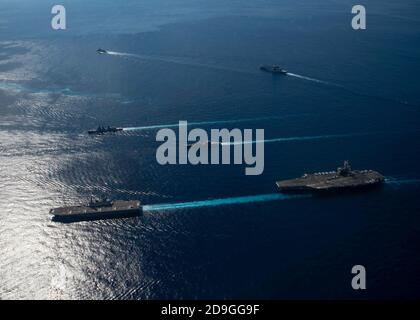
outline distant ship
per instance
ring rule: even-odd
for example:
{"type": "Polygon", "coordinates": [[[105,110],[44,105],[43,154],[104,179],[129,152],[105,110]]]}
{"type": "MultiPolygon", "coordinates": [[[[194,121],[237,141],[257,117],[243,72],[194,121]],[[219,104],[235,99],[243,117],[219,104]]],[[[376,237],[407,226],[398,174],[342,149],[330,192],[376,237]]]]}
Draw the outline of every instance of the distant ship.
{"type": "Polygon", "coordinates": [[[341,191],[357,189],[376,186],[381,184],[385,181],[384,176],[377,172],[372,170],[352,170],[348,161],[344,161],[343,167],[339,167],[336,171],[305,174],[302,177],[294,179],[279,181],[276,183],[281,192],[310,192],[341,191]]]}
{"type": "Polygon", "coordinates": [[[140,215],[142,211],[141,201],[120,201],[122,200],[112,201],[108,199],[94,200],[91,196],[90,202],[84,206],[73,206],[51,209],[49,213],[53,215],[53,221],[68,221],[70,222],[86,220],[93,220],[115,218],[127,217],[140,215]]]}
{"type": "Polygon", "coordinates": [[[281,68],[280,66],[276,65],[262,65],[261,67],[260,65],[260,70],[268,72],[275,74],[287,74],[287,70],[281,68]]]}
{"type": "Polygon", "coordinates": [[[95,51],[99,54],[104,54],[108,53],[108,51],[104,49],[102,49],[100,48],[95,51]]]}
{"type": "Polygon", "coordinates": [[[97,129],[89,130],[88,133],[89,134],[93,135],[94,134],[98,135],[108,133],[113,133],[123,131],[123,128],[111,127],[110,126],[106,127],[99,126],[97,129]]]}

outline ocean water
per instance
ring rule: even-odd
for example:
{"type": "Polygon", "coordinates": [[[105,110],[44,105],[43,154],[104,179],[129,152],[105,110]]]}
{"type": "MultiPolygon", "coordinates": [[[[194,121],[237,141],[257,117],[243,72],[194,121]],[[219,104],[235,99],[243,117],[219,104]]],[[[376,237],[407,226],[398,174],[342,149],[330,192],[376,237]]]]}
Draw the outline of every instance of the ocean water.
{"type": "Polygon", "coordinates": [[[364,1],[368,14],[366,31],[354,31],[350,26],[352,1],[275,0],[255,1],[188,0],[62,1],[67,10],[67,31],[53,31],[50,26],[52,1],[2,0],[0,10],[0,299],[199,299],[218,298],[321,299],[420,298],[420,204],[418,200],[420,188],[420,98],[418,77],[420,73],[420,4],[416,1],[364,1]],[[182,165],[162,166],[156,162],[156,132],[163,127],[172,127],[181,120],[188,120],[194,128],[265,128],[265,170],[261,176],[245,176],[243,165],[203,166],[182,165]],[[279,195],[274,181],[299,176],[305,172],[331,170],[348,158],[355,168],[377,169],[388,178],[384,186],[371,192],[324,197],[279,195]],[[91,194],[104,195],[117,199],[139,199],[146,205],[143,217],[64,224],[50,221],[49,208],[85,202],[91,194]],[[367,291],[353,291],[351,268],[359,263],[367,269],[367,291]],[[120,134],[91,137],[85,131],[101,124],[128,128],[120,134]],[[258,71],[259,64],[279,63],[291,72],[278,78],[258,71]],[[111,54],[97,55],[96,48],[107,48],[111,54]]]}

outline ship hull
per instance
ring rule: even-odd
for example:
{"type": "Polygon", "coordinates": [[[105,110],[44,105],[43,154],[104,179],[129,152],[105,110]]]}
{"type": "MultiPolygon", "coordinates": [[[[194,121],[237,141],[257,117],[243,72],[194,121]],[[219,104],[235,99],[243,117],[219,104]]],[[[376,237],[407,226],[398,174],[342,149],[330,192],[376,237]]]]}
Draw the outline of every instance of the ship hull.
{"type": "Polygon", "coordinates": [[[75,222],[85,221],[104,220],[109,219],[126,218],[140,216],[143,212],[139,209],[135,210],[129,210],[121,211],[117,213],[113,212],[103,212],[99,214],[98,213],[90,214],[84,214],[62,215],[56,215],[51,219],[55,222],[68,222],[66,223],[75,222]]]}
{"type": "Polygon", "coordinates": [[[340,186],[331,187],[318,189],[304,186],[288,187],[282,187],[277,185],[279,190],[281,193],[296,194],[308,193],[313,194],[323,195],[327,194],[348,193],[362,192],[377,189],[383,186],[383,181],[379,181],[374,183],[368,184],[359,185],[345,186],[340,187],[340,186]]]}
{"type": "Polygon", "coordinates": [[[283,69],[279,69],[279,70],[271,68],[273,67],[267,66],[262,66],[261,65],[260,70],[263,71],[274,74],[279,74],[286,75],[287,73],[287,71],[283,69]]]}
{"type": "Polygon", "coordinates": [[[99,131],[97,130],[89,130],[88,133],[90,135],[101,135],[109,133],[114,133],[123,131],[123,128],[115,128],[115,129],[99,131]]]}
{"type": "Polygon", "coordinates": [[[87,206],[65,207],[53,209],[50,212],[53,216],[52,220],[59,222],[68,222],[87,221],[107,219],[123,218],[136,216],[140,216],[142,213],[142,207],[139,201],[115,201],[111,206],[94,208],[87,206]]]}

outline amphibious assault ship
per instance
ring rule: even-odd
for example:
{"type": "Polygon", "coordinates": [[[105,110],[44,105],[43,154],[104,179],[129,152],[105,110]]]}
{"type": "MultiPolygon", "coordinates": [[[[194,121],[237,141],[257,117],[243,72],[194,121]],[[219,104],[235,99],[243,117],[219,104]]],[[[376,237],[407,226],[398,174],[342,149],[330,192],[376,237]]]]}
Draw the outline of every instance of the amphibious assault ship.
{"type": "Polygon", "coordinates": [[[141,201],[122,201],[120,200],[112,201],[108,199],[95,200],[91,197],[90,201],[87,205],[62,207],[49,210],[51,215],[52,213],[54,221],[67,221],[74,222],[72,221],[93,220],[126,217],[140,215],[142,211],[141,201]]]}
{"type": "Polygon", "coordinates": [[[88,129],[88,134],[93,135],[99,135],[107,133],[113,133],[123,131],[123,128],[111,127],[110,126],[106,127],[99,126],[97,129],[89,130],[88,129]]]}
{"type": "Polygon", "coordinates": [[[260,70],[268,72],[275,74],[287,74],[287,70],[284,69],[277,65],[262,65],[261,67],[260,65],[260,70]]]}
{"type": "Polygon", "coordinates": [[[377,172],[372,170],[352,170],[348,161],[344,161],[343,167],[338,167],[336,171],[305,174],[302,177],[288,180],[278,181],[276,183],[281,192],[317,192],[340,191],[351,190],[376,186],[381,184],[385,181],[384,176],[377,172]]]}

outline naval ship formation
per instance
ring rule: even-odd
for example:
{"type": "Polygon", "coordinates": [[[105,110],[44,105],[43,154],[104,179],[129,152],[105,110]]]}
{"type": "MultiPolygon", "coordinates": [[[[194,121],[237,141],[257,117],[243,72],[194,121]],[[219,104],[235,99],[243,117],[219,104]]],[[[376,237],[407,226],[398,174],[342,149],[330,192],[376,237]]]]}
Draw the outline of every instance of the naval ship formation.
{"type": "MultiPolygon", "coordinates": [[[[335,171],[312,173],[307,173],[298,178],[286,180],[278,181],[276,183],[280,192],[320,192],[341,191],[359,189],[377,186],[381,184],[385,181],[384,176],[377,172],[372,170],[352,170],[348,161],[344,161],[344,166],[338,167],[335,171]]],[[[72,206],[50,209],[54,221],[71,221],[92,220],[133,216],[139,216],[142,212],[142,206],[140,201],[122,201],[120,200],[112,201],[108,199],[93,200],[91,196],[90,202],[86,205],[72,206]]],[[[99,126],[97,129],[88,131],[88,133],[94,135],[117,132],[124,130],[121,128],[99,126]]],[[[275,74],[287,74],[287,71],[276,65],[262,65],[259,70],[275,74]]],[[[203,144],[209,146],[220,144],[217,142],[208,141],[203,143],[192,143],[187,145],[187,149],[203,144]]],[[[105,54],[108,52],[103,49],[98,49],[97,54],[105,54]]]]}
{"type": "Polygon", "coordinates": [[[377,186],[384,182],[384,176],[377,172],[372,170],[352,170],[348,161],[344,161],[343,167],[338,167],[336,171],[314,173],[310,174],[305,174],[301,177],[294,179],[279,181],[275,182],[281,192],[317,192],[340,191],[359,189],[377,186]]]}

